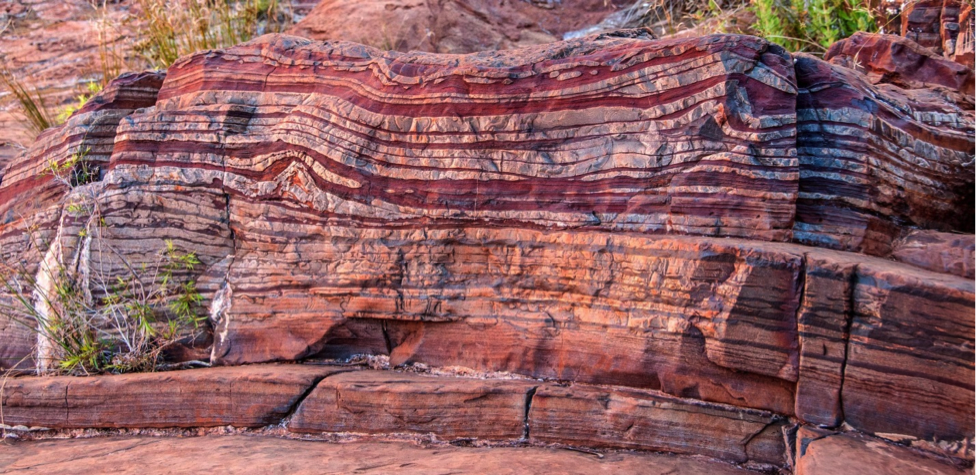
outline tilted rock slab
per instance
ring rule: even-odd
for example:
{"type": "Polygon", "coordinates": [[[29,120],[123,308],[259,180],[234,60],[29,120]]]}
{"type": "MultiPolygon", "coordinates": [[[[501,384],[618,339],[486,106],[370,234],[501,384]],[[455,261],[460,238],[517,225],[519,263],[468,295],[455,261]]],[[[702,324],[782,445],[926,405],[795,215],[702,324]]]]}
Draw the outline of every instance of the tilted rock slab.
{"type": "Polygon", "coordinates": [[[528,416],[529,436],[533,442],[570,444],[588,447],[608,447],[706,455],[741,464],[785,466],[785,442],[783,428],[787,423],[776,415],[770,413],[671,397],[656,392],[631,389],[593,387],[584,385],[562,386],[549,384],[536,390],[528,416]],[[676,427],[687,431],[674,432],[676,427]]]}
{"type": "Polygon", "coordinates": [[[238,427],[258,427],[275,424],[293,411],[306,392],[326,376],[350,370],[336,367],[301,365],[262,365],[228,368],[198,369],[181,371],[83,377],[25,377],[6,380],[2,393],[2,406],[5,425],[54,428],[141,428],[202,427],[232,425],[238,427]]]}

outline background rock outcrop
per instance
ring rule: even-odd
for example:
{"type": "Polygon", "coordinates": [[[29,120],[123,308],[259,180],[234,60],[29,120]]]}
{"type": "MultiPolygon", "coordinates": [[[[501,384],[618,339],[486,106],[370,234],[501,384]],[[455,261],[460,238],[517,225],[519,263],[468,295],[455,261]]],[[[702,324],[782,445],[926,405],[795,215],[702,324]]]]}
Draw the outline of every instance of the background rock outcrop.
{"type": "Polygon", "coordinates": [[[974,50],[972,4],[958,0],[922,0],[915,2],[907,2],[901,14],[901,35],[938,54],[972,68],[974,50]]]}
{"type": "Polygon", "coordinates": [[[627,0],[583,0],[568,2],[545,0],[510,1],[460,0],[323,0],[303,19],[287,31],[291,34],[317,40],[341,40],[352,41],[387,50],[460,54],[507,49],[544,44],[562,40],[565,33],[597,24],[610,13],[634,2],[627,0]]]}

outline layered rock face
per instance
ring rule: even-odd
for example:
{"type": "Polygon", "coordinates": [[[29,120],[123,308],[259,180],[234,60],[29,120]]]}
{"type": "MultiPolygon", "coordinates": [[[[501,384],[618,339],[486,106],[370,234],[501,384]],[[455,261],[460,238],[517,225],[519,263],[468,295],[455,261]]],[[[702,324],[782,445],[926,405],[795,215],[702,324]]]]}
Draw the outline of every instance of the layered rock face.
{"type": "Polygon", "coordinates": [[[358,353],[389,353],[395,362],[424,361],[517,371],[547,377],[666,388],[672,393],[788,411],[796,372],[794,309],[800,257],[788,255],[748,262],[748,251],[714,242],[648,240],[619,233],[737,236],[785,242],[790,237],[798,171],[794,150],[794,83],[788,55],[764,42],[749,37],[719,37],[656,43],[626,36],[577,41],[524,51],[518,56],[483,54],[461,58],[385,53],[342,42],[326,46],[285,36],[249,44],[217,55],[199,56],[171,67],[157,105],[119,128],[110,176],[106,221],[137,236],[117,238],[112,247],[138,254],[162,223],[181,224],[180,240],[215,265],[200,282],[222,281],[215,316],[214,362],[230,364],[358,353]],[[146,217],[158,225],[144,226],[139,209],[164,196],[174,204],[146,217]],[[754,334],[770,352],[756,356],[738,336],[754,334]],[[194,225],[176,202],[189,191],[194,194],[194,225]],[[713,299],[723,284],[729,293],[755,295],[758,301],[713,299]],[[230,242],[212,225],[229,222],[233,249],[217,259],[230,242]],[[610,351],[597,344],[611,336],[615,343],[610,351]]]}
{"type": "MultiPolygon", "coordinates": [[[[733,35],[653,41],[637,30],[512,51],[461,56],[386,52],[345,42],[319,43],[287,36],[268,36],[230,49],[196,54],[171,67],[161,85],[131,78],[49,137],[61,137],[111,111],[118,117],[88,159],[104,167],[100,181],[36,194],[44,203],[20,209],[23,197],[46,189],[23,185],[55,154],[76,151],[80,141],[34,147],[0,182],[0,206],[51,217],[35,228],[54,244],[42,255],[26,255],[21,220],[4,224],[5,256],[83,256],[78,268],[114,277],[151,260],[167,239],[198,256],[205,266],[178,279],[194,279],[205,296],[213,328],[212,363],[219,365],[386,354],[393,365],[420,363],[516,373],[573,385],[501,383],[481,387],[357,374],[330,375],[315,388],[290,424],[295,431],[403,430],[466,437],[454,421],[419,418],[422,399],[466,415],[505,414],[483,430],[501,439],[704,453],[730,460],[783,466],[784,439],[793,421],[918,438],[972,459],[974,291],[972,276],[973,114],[930,90],[875,83],[854,70],[781,49],[761,39],[733,35]],[[90,219],[61,209],[83,193],[99,202],[99,234],[83,233],[90,219]],[[390,403],[388,416],[365,418],[378,401],[390,403]],[[584,431],[567,435],[565,417],[576,414],[584,431]],[[668,428],[682,428],[704,437],[661,437],[668,428]],[[139,92],[146,103],[121,101],[127,91],[139,92]]],[[[28,353],[30,339],[10,334],[4,365],[28,353]]]]}

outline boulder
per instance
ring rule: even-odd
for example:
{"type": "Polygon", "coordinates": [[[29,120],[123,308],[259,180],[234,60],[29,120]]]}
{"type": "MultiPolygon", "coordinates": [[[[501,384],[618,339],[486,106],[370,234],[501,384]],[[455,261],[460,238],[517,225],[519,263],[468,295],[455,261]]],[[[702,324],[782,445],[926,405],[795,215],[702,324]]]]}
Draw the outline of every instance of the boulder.
{"type": "Polygon", "coordinates": [[[858,71],[866,75],[872,84],[886,83],[909,89],[943,86],[968,97],[971,104],[974,93],[974,74],[972,68],[944,58],[908,39],[901,36],[858,32],[850,37],[833,44],[824,56],[824,60],[858,71]]]}

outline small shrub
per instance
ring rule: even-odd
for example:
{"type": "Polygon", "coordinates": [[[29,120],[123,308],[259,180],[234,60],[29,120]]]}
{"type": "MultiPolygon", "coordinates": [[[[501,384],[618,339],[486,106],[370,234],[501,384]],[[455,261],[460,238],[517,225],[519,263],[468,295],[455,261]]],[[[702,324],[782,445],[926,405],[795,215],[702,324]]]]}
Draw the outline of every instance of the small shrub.
{"type": "Polygon", "coordinates": [[[835,42],[859,31],[878,31],[875,19],[868,5],[863,4],[858,0],[753,0],[752,9],[756,16],[756,21],[752,28],[757,34],[781,45],[791,51],[801,51],[822,54],[835,42]]]}
{"type": "Polygon", "coordinates": [[[68,105],[61,109],[56,118],[56,123],[59,124],[65,123],[69,117],[77,111],[84,107],[90,99],[103,89],[102,83],[92,81],[87,84],[87,92],[76,96],[74,103],[68,105]]]}

